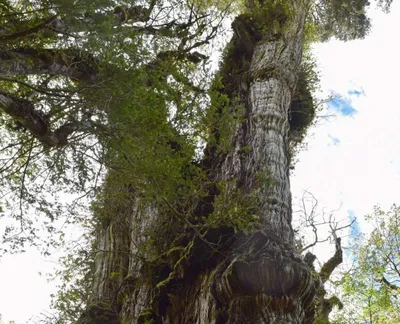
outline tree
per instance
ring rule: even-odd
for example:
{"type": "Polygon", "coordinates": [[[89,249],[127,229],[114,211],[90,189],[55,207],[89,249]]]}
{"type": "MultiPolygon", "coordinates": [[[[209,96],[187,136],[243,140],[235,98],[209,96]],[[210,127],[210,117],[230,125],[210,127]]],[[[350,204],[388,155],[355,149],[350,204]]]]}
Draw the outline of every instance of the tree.
{"type": "Polygon", "coordinates": [[[394,204],[389,211],[385,212],[380,207],[376,206],[372,215],[366,215],[366,220],[373,225],[373,229],[368,238],[366,239],[360,236],[354,240],[352,250],[354,265],[344,276],[342,284],[346,300],[350,301],[347,305],[345,313],[338,317],[338,321],[347,323],[351,322],[380,323],[390,323],[400,320],[399,304],[398,300],[400,288],[399,256],[400,246],[399,236],[400,232],[400,208],[394,204]]]}
{"type": "Polygon", "coordinates": [[[324,209],[320,210],[317,199],[312,193],[305,191],[298,205],[301,208],[292,213],[297,215],[294,220],[293,225],[297,234],[295,237],[296,247],[300,254],[304,254],[304,260],[308,265],[312,272],[313,276],[317,277],[320,281],[316,288],[316,294],[314,299],[315,313],[313,323],[320,324],[325,324],[330,323],[329,317],[334,308],[338,309],[340,315],[344,306],[342,302],[338,297],[341,294],[336,293],[331,289],[333,280],[332,275],[333,273],[343,261],[343,254],[340,235],[355,223],[355,218],[350,222],[337,221],[334,215],[337,210],[326,212],[324,209]],[[319,268],[315,267],[314,263],[318,257],[308,250],[327,241],[335,244],[335,253],[324,263],[319,262],[319,268]],[[324,286],[330,284],[327,288],[324,286]]]}
{"type": "MultiPolygon", "coordinates": [[[[61,190],[97,197],[92,206],[93,219],[82,221],[97,234],[90,249],[79,256],[87,270],[81,292],[74,287],[61,306],[81,305],[78,323],[122,323],[136,321],[140,323],[310,323],[314,321],[316,291],[323,281],[296,251],[293,233],[289,173],[293,142],[288,128],[302,133],[314,116],[306,65],[301,63],[305,39],[325,39],[333,35],[346,40],[365,36],[370,22],[364,14],[369,1],[309,0],[285,1],[244,1],[238,5],[240,12],[232,22],[233,37],[225,49],[219,71],[209,87],[198,67],[206,58],[207,47],[220,29],[227,10],[209,1],[145,1],[131,5],[109,0],[49,1],[5,1],[0,6],[7,27],[1,31],[0,41],[4,46],[0,53],[2,126],[5,133],[2,153],[7,158],[0,169],[4,176],[2,186],[15,194],[5,204],[7,210],[19,223],[19,231],[10,225],[6,230],[6,240],[17,246],[36,241],[37,230],[29,214],[33,207],[47,215],[46,230],[56,232],[53,225],[65,211],[43,193],[44,184],[50,183],[52,192],[61,190]],[[104,174],[101,191],[99,184],[104,174]]],[[[77,320],[75,312],[62,321],[77,320]]],[[[336,240],[337,254],[341,256],[340,240],[336,240]]]]}

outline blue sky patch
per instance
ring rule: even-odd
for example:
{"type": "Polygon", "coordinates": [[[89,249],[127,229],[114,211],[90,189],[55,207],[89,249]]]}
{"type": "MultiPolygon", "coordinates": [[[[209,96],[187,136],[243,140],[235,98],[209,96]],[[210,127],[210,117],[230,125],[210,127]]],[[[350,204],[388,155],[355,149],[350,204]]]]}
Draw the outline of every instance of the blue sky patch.
{"type": "MultiPolygon", "coordinates": [[[[354,243],[357,237],[361,232],[361,230],[357,220],[355,220],[351,227],[349,229],[349,241],[350,245],[354,243]]],[[[349,210],[347,211],[348,217],[347,215],[349,224],[350,223],[355,219],[356,219],[356,214],[353,210],[349,210]]],[[[349,260],[354,261],[355,261],[354,256],[354,255],[351,250],[352,249],[345,249],[345,254],[349,260]]]]}
{"type": "MultiPolygon", "coordinates": [[[[354,239],[361,231],[358,223],[357,220],[352,224],[352,225],[350,228],[350,239],[354,239]]],[[[356,217],[355,212],[352,210],[348,210],[348,218],[349,222],[352,222],[356,217]]]]}
{"type": "Polygon", "coordinates": [[[330,146],[331,145],[338,146],[340,143],[340,139],[335,137],[330,134],[328,134],[328,136],[331,140],[330,146]]]}
{"type": "Polygon", "coordinates": [[[364,95],[365,95],[364,90],[349,89],[348,91],[348,95],[353,96],[361,97],[359,96],[364,95]]]}
{"type": "Polygon", "coordinates": [[[335,98],[330,101],[329,103],[329,107],[336,112],[344,116],[352,116],[356,114],[357,110],[353,108],[353,107],[350,101],[344,98],[340,97],[339,98],[335,98]]]}

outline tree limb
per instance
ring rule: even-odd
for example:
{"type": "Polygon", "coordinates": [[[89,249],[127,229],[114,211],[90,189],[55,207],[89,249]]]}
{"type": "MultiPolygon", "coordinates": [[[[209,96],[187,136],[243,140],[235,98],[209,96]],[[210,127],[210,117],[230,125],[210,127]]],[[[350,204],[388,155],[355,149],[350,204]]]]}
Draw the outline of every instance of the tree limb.
{"type": "Polygon", "coordinates": [[[54,132],[49,128],[49,117],[35,109],[34,104],[28,100],[18,98],[11,94],[0,90],[0,108],[17,122],[25,128],[46,147],[60,147],[68,144],[68,136],[77,130],[77,125],[73,123],[66,123],[57,128],[54,132]]]}
{"type": "Polygon", "coordinates": [[[15,32],[11,34],[7,35],[0,35],[0,41],[6,41],[13,40],[24,37],[37,32],[44,28],[48,25],[50,24],[56,19],[57,15],[54,15],[49,18],[48,18],[36,25],[32,27],[25,30],[15,32]]]}
{"type": "Polygon", "coordinates": [[[115,14],[117,18],[117,22],[120,24],[130,21],[137,22],[144,22],[148,21],[153,10],[157,2],[157,0],[152,0],[150,4],[149,8],[143,7],[145,6],[133,6],[129,8],[128,8],[124,6],[118,6],[114,8],[114,14],[115,14]]]}
{"type": "Polygon", "coordinates": [[[98,72],[98,64],[95,58],[90,54],[73,48],[56,50],[57,49],[47,49],[19,48],[10,50],[0,50],[0,76],[31,75],[41,75],[45,74],[54,75],[62,75],[70,78],[76,81],[94,82],[98,72]]]}
{"type": "Polygon", "coordinates": [[[340,238],[336,238],[335,246],[336,248],[335,254],[322,266],[320,271],[319,273],[322,283],[325,283],[330,277],[332,273],[336,268],[339,265],[343,262],[343,252],[341,246],[341,240],[340,238]]]}
{"type": "Polygon", "coordinates": [[[386,285],[386,286],[392,290],[397,291],[395,292],[400,292],[400,287],[398,287],[398,286],[391,283],[383,276],[382,277],[380,280],[380,282],[386,285]]]}

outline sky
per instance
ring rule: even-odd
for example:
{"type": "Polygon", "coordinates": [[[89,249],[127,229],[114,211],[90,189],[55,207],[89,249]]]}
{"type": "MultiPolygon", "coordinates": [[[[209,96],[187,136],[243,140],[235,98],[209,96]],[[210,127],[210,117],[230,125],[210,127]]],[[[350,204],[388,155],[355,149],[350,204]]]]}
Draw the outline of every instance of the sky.
{"type": "MultiPolygon", "coordinates": [[[[306,140],[308,146],[307,150],[300,152],[291,181],[293,200],[296,211],[298,202],[308,191],[317,199],[321,214],[333,211],[336,219],[344,224],[350,219],[357,218],[358,225],[351,232],[367,232],[371,229],[362,216],[372,212],[374,205],[378,204],[384,209],[388,209],[391,204],[400,203],[398,195],[400,191],[400,143],[398,134],[400,119],[398,78],[400,74],[399,46],[397,40],[397,33],[400,29],[400,2],[394,1],[391,12],[387,15],[375,10],[370,11],[373,27],[369,36],[365,39],[345,43],[336,41],[315,45],[314,50],[320,71],[322,96],[334,93],[338,95],[320,115],[328,118],[318,118],[317,126],[311,129],[306,140]]],[[[47,259],[33,251],[22,255],[6,255],[0,261],[0,313],[5,321],[13,320],[18,324],[26,323],[31,317],[47,310],[50,302],[50,293],[55,292],[54,284],[47,283],[47,278],[38,274],[51,272],[57,259],[56,254],[47,259]]],[[[331,256],[327,253],[321,253],[322,247],[314,249],[322,262],[331,256]]],[[[333,251],[333,245],[328,246],[333,251]]]]}
{"type": "MultiPolygon", "coordinates": [[[[395,39],[400,26],[400,2],[393,1],[392,11],[388,15],[376,10],[371,10],[370,15],[373,27],[369,36],[364,39],[345,43],[337,41],[314,45],[314,50],[320,71],[322,96],[326,98],[330,92],[337,95],[320,114],[329,118],[319,118],[316,127],[312,128],[307,139],[308,148],[298,155],[299,162],[295,168],[291,183],[294,204],[300,200],[306,191],[312,193],[318,201],[321,214],[323,208],[326,214],[334,210],[335,219],[345,222],[356,217],[358,226],[349,232],[354,234],[360,231],[367,233],[372,229],[364,220],[364,216],[373,211],[373,206],[377,204],[387,211],[392,203],[400,203],[398,194],[400,190],[400,144],[398,131],[400,123],[398,77],[400,73],[399,46],[395,39]]],[[[325,253],[319,258],[327,260],[331,255],[325,253]]],[[[335,247],[331,245],[332,252],[335,247]]]]}

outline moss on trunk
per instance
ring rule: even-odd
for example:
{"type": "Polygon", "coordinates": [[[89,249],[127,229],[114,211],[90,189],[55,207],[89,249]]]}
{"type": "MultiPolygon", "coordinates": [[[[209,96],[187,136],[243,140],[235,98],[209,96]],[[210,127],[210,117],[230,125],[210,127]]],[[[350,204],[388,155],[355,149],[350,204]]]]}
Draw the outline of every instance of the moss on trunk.
{"type": "Polygon", "coordinates": [[[315,291],[315,283],[309,268],[295,252],[291,224],[291,202],[289,176],[288,133],[289,129],[288,112],[296,86],[301,57],[303,31],[308,2],[299,2],[292,8],[279,1],[273,1],[263,9],[272,17],[267,24],[261,24],[263,14],[251,7],[248,12],[236,18],[232,26],[235,33],[226,51],[223,64],[213,87],[213,108],[209,115],[210,140],[201,167],[205,175],[202,179],[205,192],[191,205],[192,214],[184,215],[176,204],[165,199],[164,204],[143,200],[134,192],[128,200],[132,203],[117,215],[107,218],[106,228],[99,231],[101,249],[96,260],[95,284],[92,299],[81,323],[99,323],[90,319],[96,304],[106,303],[107,314],[118,314],[118,323],[233,323],[311,323],[314,315],[312,303],[315,291]],[[118,226],[127,236],[123,238],[114,230],[118,226]]]}

